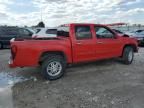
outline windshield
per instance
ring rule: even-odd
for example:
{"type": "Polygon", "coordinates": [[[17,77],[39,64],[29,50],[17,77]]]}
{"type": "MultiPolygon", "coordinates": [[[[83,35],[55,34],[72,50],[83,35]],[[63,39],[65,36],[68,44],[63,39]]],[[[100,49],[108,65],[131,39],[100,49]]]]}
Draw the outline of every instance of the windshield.
{"type": "Polygon", "coordinates": [[[36,29],[36,33],[39,33],[41,30],[42,29],[36,29]]]}
{"type": "Polygon", "coordinates": [[[135,32],[140,33],[144,31],[144,30],[138,30],[135,32]]]}

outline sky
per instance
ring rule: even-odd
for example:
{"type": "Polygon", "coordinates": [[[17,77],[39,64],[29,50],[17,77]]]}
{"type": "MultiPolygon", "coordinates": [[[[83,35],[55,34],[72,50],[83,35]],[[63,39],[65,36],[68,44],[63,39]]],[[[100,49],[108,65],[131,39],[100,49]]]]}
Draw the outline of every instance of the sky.
{"type": "Polygon", "coordinates": [[[46,26],[51,27],[56,26],[61,24],[74,23],[97,23],[106,24],[112,23],[123,22],[133,24],[135,23],[144,24],[144,0],[0,0],[0,25],[11,25],[24,26],[24,25],[28,26],[37,25],[41,20],[42,19],[46,25],[46,26]]]}

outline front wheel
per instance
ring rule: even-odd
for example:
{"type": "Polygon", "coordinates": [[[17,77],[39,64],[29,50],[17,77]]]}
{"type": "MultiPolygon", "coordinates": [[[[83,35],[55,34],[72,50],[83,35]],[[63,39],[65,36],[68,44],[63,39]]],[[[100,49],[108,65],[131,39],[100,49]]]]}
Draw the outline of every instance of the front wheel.
{"type": "Polygon", "coordinates": [[[44,77],[48,80],[55,80],[63,76],[64,74],[65,69],[66,65],[66,63],[63,57],[58,55],[50,55],[52,56],[48,56],[46,60],[42,63],[42,73],[44,77]]]}
{"type": "Polygon", "coordinates": [[[124,64],[128,64],[127,65],[132,63],[133,61],[134,55],[134,51],[132,47],[128,46],[129,47],[125,47],[123,53],[122,59],[124,64]]]}

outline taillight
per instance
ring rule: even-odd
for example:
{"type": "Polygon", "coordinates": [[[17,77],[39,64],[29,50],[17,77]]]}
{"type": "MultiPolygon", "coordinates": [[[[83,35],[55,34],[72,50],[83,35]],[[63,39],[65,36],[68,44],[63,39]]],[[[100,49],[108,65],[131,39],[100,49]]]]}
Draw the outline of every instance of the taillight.
{"type": "Polygon", "coordinates": [[[16,55],[17,51],[17,47],[16,46],[12,46],[11,49],[12,58],[14,59],[16,55]]]}

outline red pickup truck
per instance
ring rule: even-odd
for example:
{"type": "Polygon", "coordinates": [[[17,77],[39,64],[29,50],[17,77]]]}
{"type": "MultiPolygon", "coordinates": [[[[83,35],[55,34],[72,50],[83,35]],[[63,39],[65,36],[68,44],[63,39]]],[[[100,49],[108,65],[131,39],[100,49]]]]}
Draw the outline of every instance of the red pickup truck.
{"type": "Polygon", "coordinates": [[[45,78],[50,80],[54,80],[59,78],[64,75],[64,72],[66,68],[67,64],[74,64],[82,62],[86,62],[104,59],[119,57],[122,58],[123,63],[127,64],[131,64],[133,60],[134,54],[136,52],[138,52],[138,48],[137,41],[133,38],[129,38],[128,36],[117,34],[117,33],[106,26],[98,24],[81,24],[71,23],[73,24],[62,25],[58,27],[57,32],[57,37],[55,38],[49,38],[27,39],[19,39],[11,41],[11,55],[9,63],[10,67],[32,67],[41,66],[41,71],[45,78]]]}

